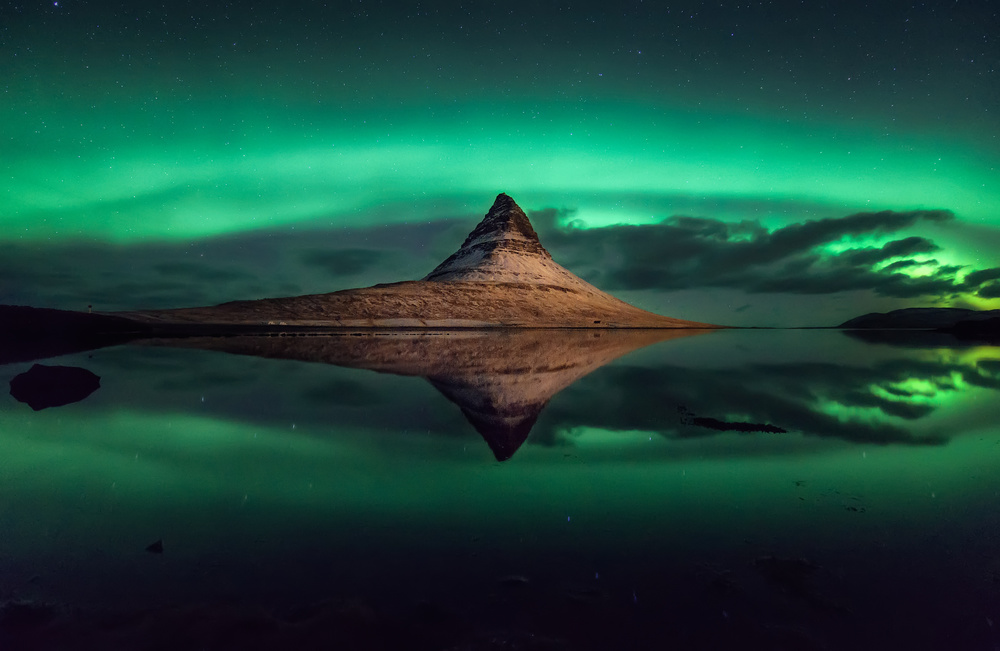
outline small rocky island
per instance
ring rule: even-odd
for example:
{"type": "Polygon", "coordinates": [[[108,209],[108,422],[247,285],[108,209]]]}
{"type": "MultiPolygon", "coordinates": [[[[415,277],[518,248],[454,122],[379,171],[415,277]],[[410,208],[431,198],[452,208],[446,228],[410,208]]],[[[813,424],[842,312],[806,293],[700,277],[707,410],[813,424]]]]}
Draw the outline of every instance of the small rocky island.
{"type": "Polygon", "coordinates": [[[294,297],[239,301],[208,307],[126,312],[117,315],[150,327],[182,328],[187,325],[240,326],[293,326],[351,328],[713,328],[718,326],[663,316],[641,310],[594,287],[555,262],[541,243],[523,210],[507,194],[500,194],[483,220],[472,231],[458,250],[421,280],[377,285],[373,287],[294,297]]]}

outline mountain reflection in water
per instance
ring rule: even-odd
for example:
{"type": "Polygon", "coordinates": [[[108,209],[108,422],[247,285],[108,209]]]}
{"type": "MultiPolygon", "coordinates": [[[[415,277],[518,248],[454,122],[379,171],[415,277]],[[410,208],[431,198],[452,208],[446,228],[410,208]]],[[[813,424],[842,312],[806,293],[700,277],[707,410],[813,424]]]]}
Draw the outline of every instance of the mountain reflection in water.
{"type": "MultiPolygon", "coordinates": [[[[551,445],[579,428],[600,428],[612,431],[650,431],[670,438],[687,439],[715,436],[726,429],[698,424],[713,421],[763,430],[876,444],[941,445],[954,433],[936,424],[929,428],[913,426],[968,386],[1000,390],[1000,355],[996,347],[929,347],[923,339],[912,354],[852,358],[839,356],[836,344],[828,351],[814,351],[811,359],[784,359],[783,351],[768,351],[738,364],[672,365],[669,359],[656,367],[623,363],[603,370],[581,388],[571,390],[540,425],[535,424],[551,399],[586,375],[633,351],[655,343],[700,336],[708,347],[751,335],[763,338],[768,334],[697,330],[533,330],[471,331],[377,333],[372,331],[341,335],[200,337],[158,340],[149,343],[269,358],[312,362],[424,378],[459,408],[501,462],[510,458],[535,429],[534,442],[551,445]]],[[[912,337],[884,338],[879,342],[906,350],[912,337]]],[[[824,336],[838,343],[842,334],[831,332],[824,336]]]]}
{"type": "Polygon", "coordinates": [[[163,344],[263,357],[323,363],[400,375],[424,377],[449,400],[456,404],[475,429],[483,436],[498,461],[508,460],[524,442],[544,407],[554,395],[594,370],[631,351],[657,342],[705,334],[707,330],[568,330],[536,329],[528,330],[480,330],[421,332],[360,332],[349,335],[204,337],[159,341],[163,344]]]}
{"type": "MultiPolygon", "coordinates": [[[[827,331],[581,331],[543,330],[173,339],[149,341],[54,357],[50,363],[83,368],[101,377],[101,388],[81,401],[37,412],[7,395],[0,409],[0,648],[93,648],[241,648],[491,649],[496,648],[993,648],[1000,640],[992,623],[1000,621],[1000,523],[996,490],[1000,477],[1000,348],[905,339],[870,342],[827,331]]],[[[31,367],[28,361],[0,365],[0,381],[7,382],[31,367]]]]}

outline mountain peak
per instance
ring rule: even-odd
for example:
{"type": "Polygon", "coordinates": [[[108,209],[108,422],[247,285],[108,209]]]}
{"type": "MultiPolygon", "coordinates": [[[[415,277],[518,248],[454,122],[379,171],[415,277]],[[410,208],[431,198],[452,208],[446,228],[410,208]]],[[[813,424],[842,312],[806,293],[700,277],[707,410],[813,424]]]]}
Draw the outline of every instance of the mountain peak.
{"type": "Polygon", "coordinates": [[[496,198],[492,207],[455,253],[435,268],[424,280],[441,282],[456,281],[484,281],[555,285],[565,284],[571,274],[553,262],[550,254],[541,244],[526,214],[508,194],[501,193],[496,198]]]}
{"type": "Polygon", "coordinates": [[[505,248],[509,250],[520,250],[529,251],[551,257],[541,245],[538,237],[525,213],[509,195],[502,193],[497,196],[493,205],[484,218],[468,236],[462,248],[482,245],[489,242],[498,243],[504,242],[504,246],[494,245],[493,248],[505,248]],[[512,242],[521,243],[511,247],[512,242]]]}

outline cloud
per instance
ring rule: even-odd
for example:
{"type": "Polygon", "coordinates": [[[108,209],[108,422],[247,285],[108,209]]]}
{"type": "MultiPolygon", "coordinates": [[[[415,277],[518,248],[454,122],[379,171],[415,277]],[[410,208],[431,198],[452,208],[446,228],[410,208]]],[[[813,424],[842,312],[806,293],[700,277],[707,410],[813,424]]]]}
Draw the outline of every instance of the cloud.
{"type": "Polygon", "coordinates": [[[368,270],[379,262],[383,255],[381,251],[365,249],[323,250],[319,249],[304,251],[300,256],[300,260],[307,266],[318,267],[330,275],[337,277],[358,274],[368,270]]]}
{"type": "Polygon", "coordinates": [[[1000,298],[1000,282],[993,281],[983,286],[976,292],[979,297],[987,299],[1000,298]]]}
{"type": "Polygon", "coordinates": [[[929,240],[919,237],[910,237],[890,242],[878,248],[863,248],[846,251],[837,258],[852,265],[870,265],[893,258],[913,255],[919,253],[931,253],[941,249],[929,240]]]}
{"type": "MultiPolygon", "coordinates": [[[[549,208],[529,213],[533,223],[557,261],[604,290],[653,296],[681,290],[730,292],[732,306],[751,302],[737,293],[758,293],[754,311],[781,296],[865,295],[875,300],[946,300],[953,305],[965,300],[1000,298],[1000,268],[978,269],[951,265],[939,237],[967,231],[948,211],[875,212],[802,222],[772,229],[753,219],[733,222],[703,217],[675,216],[655,224],[585,229],[573,209],[549,208]],[[915,228],[934,227],[914,235],[915,228]]],[[[101,310],[179,307],[220,303],[230,300],[318,293],[422,277],[458,248],[481,215],[454,212],[432,220],[400,224],[372,218],[372,226],[357,228],[317,224],[309,228],[279,228],[193,240],[151,241],[113,244],[92,241],[8,243],[0,259],[0,303],[81,309],[90,304],[101,310]]],[[[990,243],[990,232],[979,229],[967,237],[990,243]]],[[[654,297],[647,308],[668,311],[673,308],[654,297]]]]}
{"type": "Polygon", "coordinates": [[[964,280],[965,285],[970,288],[976,288],[995,280],[1000,279],[1000,267],[976,271],[967,274],[964,280]]]}
{"type": "Polygon", "coordinates": [[[615,431],[653,430],[668,438],[688,439],[720,436],[718,431],[686,423],[682,413],[724,420],[771,424],[796,433],[868,444],[943,445],[956,432],[915,432],[917,424],[932,415],[939,405],[960,386],[955,380],[993,390],[999,390],[998,365],[981,361],[974,365],[941,360],[922,360],[897,358],[863,366],[846,363],[817,362],[761,363],[713,368],[696,368],[666,364],[654,368],[623,364],[602,367],[585,380],[567,388],[549,407],[532,434],[532,443],[558,444],[567,433],[581,427],[597,427],[615,431]],[[923,385],[918,392],[907,384],[916,377],[923,385]]]}
{"type": "Polygon", "coordinates": [[[580,275],[608,290],[650,290],[669,291],[698,288],[729,288],[755,293],[820,294],[865,290],[882,297],[911,299],[925,297],[944,299],[979,292],[980,297],[992,297],[996,289],[988,283],[1000,278],[1000,268],[974,271],[959,279],[964,267],[944,264],[928,255],[942,251],[940,246],[928,238],[909,235],[875,246],[859,244],[858,240],[885,237],[922,224],[951,224],[955,216],[947,210],[886,211],[857,213],[843,217],[805,221],[770,230],[757,221],[726,222],[709,218],[674,216],[656,224],[588,229],[571,226],[556,228],[553,224],[567,213],[550,209],[531,214],[553,230],[549,235],[550,246],[580,275]]]}
{"type": "Polygon", "coordinates": [[[203,282],[230,282],[254,277],[253,275],[243,271],[238,271],[190,262],[168,262],[152,265],[152,269],[166,276],[171,276],[187,280],[203,282]]]}
{"type": "Polygon", "coordinates": [[[103,311],[181,307],[212,304],[233,300],[328,292],[347,288],[422,277],[462,243],[466,233],[455,233],[458,224],[468,227],[468,220],[449,219],[429,223],[380,225],[366,228],[339,227],[261,230],[190,241],[173,240],[118,244],[93,241],[30,243],[6,243],[0,256],[0,304],[18,304],[69,309],[86,309],[88,303],[103,311]]]}

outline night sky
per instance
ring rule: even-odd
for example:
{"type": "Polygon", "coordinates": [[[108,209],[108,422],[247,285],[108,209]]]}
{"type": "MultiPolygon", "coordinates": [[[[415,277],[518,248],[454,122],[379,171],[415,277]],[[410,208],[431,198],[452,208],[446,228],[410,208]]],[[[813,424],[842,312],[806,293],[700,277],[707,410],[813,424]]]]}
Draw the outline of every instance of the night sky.
{"type": "Polygon", "coordinates": [[[0,303],[96,310],[172,307],[327,291],[421,277],[455,250],[502,191],[524,207],[554,259],[591,282],[641,307],[681,318],[735,325],[833,325],[859,314],[913,305],[1000,308],[1000,18],[991,2],[636,2],[204,2],[127,3],[53,0],[0,3],[0,303]]]}

